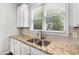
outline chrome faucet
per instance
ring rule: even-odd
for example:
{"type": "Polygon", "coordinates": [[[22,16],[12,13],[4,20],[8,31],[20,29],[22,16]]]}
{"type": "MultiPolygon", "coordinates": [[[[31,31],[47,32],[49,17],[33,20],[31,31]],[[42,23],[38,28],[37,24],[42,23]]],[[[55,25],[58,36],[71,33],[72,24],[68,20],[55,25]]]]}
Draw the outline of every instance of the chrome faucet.
{"type": "Polygon", "coordinates": [[[40,38],[41,40],[45,39],[44,35],[42,31],[39,31],[37,34],[38,37],[40,34],[40,38]]]}

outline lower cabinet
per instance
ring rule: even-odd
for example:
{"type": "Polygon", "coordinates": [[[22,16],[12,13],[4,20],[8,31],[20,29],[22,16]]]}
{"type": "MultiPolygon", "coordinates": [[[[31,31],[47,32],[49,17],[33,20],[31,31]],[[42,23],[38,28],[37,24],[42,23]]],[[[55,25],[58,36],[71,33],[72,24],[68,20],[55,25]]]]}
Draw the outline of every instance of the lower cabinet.
{"type": "Polygon", "coordinates": [[[21,43],[21,55],[27,55],[31,54],[30,50],[30,46],[27,45],[23,43],[21,43]]]}
{"type": "Polygon", "coordinates": [[[21,54],[20,50],[21,46],[20,47],[21,43],[21,42],[17,40],[15,40],[15,55],[20,55],[21,54]]]}
{"type": "Polygon", "coordinates": [[[48,55],[48,54],[35,48],[31,47],[31,55],[48,55]]]}
{"type": "Polygon", "coordinates": [[[11,54],[15,54],[15,40],[12,38],[10,38],[10,51],[13,53],[11,54]]]}
{"type": "Polygon", "coordinates": [[[10,38],[10,51],[15,55],[48,55],[48,54],[44,52],[33,47],[23,43],[13,38],[10,38]]]}

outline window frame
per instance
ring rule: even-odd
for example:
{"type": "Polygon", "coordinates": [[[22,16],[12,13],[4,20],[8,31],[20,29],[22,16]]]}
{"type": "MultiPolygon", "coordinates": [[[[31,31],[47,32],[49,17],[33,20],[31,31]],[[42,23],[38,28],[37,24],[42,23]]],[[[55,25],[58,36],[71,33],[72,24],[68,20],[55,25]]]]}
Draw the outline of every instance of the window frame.
{"type": "MultiPolygon", "coordinates": [[[[64,30],[63,31],[59,31],[55,30],[57,31],[51,30],[46,30],[46,28],[45,25],[46,27],[46,23],[44,24],[45,26],[42,26],[42,30],[39,30],[33,29],[33,19],[31,19],[31,28],[29,28],[33,31],[44,31],[48,33],[52,32],[53,34],[53,32],[58,33],[67,33],[68,35],[69,31],[69,26],[68,28],[69,24],[69,4],[68,3],[64,3],[65,5],[65,9],[66,9],[65,13],[64,22],[64,30]],[[44,27],[45,27],[45,28],[44,28],[44,27]]],[[[42,6],[44,9],[44,5],[46,4],[42,3],[44,4],[38,4],[34,6],[31,7],[31,13],[32,11],[32,9],[37,7],[42,6]]],[[[43,19],[42,17],[43,21],[42,23],[45,22],[44,16],[43,19]]],[[[31,14],[32,17],[32,13],[31,14]]],[[[44,10],[43,11],[44,13],[44,10]]]]}

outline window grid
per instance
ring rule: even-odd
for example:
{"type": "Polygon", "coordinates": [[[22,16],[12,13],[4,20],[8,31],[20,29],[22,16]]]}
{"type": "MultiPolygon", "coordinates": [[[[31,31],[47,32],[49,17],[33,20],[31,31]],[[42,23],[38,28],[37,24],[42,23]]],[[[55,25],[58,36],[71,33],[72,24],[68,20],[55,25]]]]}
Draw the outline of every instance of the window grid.
{"type": "MultiPolygon", "coordinates": [[[[44,31],[49,31],[49,30],[47,30],[47,27],[46,26],[47,24],[46,24],[46,18],[48,18],[48,17],[52,17],[57,15],[62,15],[62,16],[65,16],[65,12],[57,13],[57,14],[54,14],[50,16],[47,16],[45,14],[46,11],[44,11],[44,5],[42,5],[42,9],[43,9],[43,17],[39,18],[37,18],[42,20],[42,30],[44,30],[44,31]]],[[[64,27],[62,31],[59,31],[60,32],[64,31],[65,30],[64,27]]],[[[65,22],[65,19],[63,20],[63,24],[65,22]]],[[[34,26],[33,26],[33,30],[36,30],[36,29],[34,29],[34,26]]],[[[55,31],[55,30],[51,30],[52,32],[55,31]]],[[[33,18],[32,20],[34,20],[33,18]]],[[[62,18],[61,16],[60,16],[62,18]]],[[[35,24],[33,23],[33,24],[35,24]]],[[[56,30],[58,32],[58,31],[56,30]]],[[[65,18],[65,17],[64,17],[65,18]]],[[[52,24],[52,23],[51,23],[52,24]]],[[[64,24],[65,25],[65,24],[64,24]]],[[[65,26],[64,26],[65,27],[65,26]]],[[[39,30],[38,30],[39,31],[39,30]]]]}

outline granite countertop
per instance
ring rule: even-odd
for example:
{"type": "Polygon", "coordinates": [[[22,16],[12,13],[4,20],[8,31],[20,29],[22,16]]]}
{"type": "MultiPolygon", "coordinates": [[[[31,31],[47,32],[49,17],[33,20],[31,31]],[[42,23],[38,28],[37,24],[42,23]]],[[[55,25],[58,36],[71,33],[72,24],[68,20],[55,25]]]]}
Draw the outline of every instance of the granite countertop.
{"type": "MultiPolygon", "coordinates": [[[[55,39],[51,41],[51,42],[48,46],[44,47],[46,46],[40,46],[33,44],[29,42],[26,41],[33,38],[30,36],[26,36],[16,35],[14,36],[9,36],[20,41],[24,43],[34,47],[49,54],[55,55],[59,55],[63,54],[68,55],[75,55],[79,54],[79,46],[72,42],[68,41],[63,41],[65,40],[59,41],[61,40],[55,40],[55,39]]],[[[49,39],[48,38],[48,40],[49,40],[49,39]]]]}

